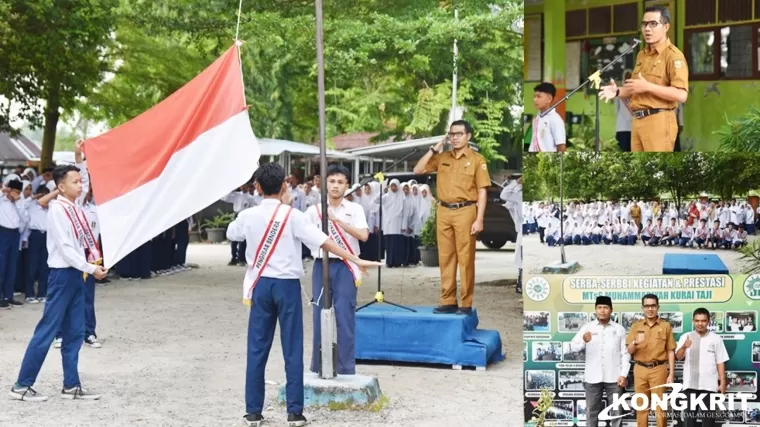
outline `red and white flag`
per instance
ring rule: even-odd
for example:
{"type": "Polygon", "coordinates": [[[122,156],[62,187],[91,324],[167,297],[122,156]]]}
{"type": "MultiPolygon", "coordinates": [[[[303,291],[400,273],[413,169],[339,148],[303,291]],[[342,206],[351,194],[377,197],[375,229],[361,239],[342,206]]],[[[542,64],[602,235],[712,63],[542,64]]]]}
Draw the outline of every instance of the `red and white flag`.
{"type": "Polygon", "coordinates": [[[215,202],[249,180],[257,167],[260,155],[260,148],[250,124],[245,100],[243,80],[238,47],[236,43],[198,76],[163,101],[139,116],[104,134],[85,142],[84,147],[100,224],[105,265],[108,269],[147,241],[215,202]]]}

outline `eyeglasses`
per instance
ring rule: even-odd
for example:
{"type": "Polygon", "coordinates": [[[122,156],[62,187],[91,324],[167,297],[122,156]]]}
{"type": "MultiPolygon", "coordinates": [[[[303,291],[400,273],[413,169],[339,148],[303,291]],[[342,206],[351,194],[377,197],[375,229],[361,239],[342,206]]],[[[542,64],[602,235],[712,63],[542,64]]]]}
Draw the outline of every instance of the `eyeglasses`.
{"type": "Polygon", "coordinates": [[[641,23],[641,27],[644,29],[648,27],[653,29],[657,27],[657,26],[662,23],[659,21],[642,21],[641,23]]]}
{"type": "Polygon", "coordinates": [[[464,134],[464,132],[457,132],[455,133],[448,133],[449,137],[456,138],[462,137],[464,134]]]}
{"type": "Polygon", "coordinates": [[[646,309],[655,309],[659,306],[657,304],[653,304],[651,305],[643,305],[643,308],[646,309]]]}

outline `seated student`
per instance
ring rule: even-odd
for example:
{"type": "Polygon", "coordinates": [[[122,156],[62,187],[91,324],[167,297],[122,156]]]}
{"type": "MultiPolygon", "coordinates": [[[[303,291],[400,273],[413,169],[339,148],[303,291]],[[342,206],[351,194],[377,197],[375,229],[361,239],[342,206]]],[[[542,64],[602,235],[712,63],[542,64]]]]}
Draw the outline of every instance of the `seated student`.
{"type": "Polygon", "coordinates": [[[549,247],[552,247],[558,245],[560,240],[560,232],[559,228],[550,222],[547,226],[546,231],[546,242],[549,247]]]}
{"type": "Polygon", "coordinates": [[[564,245],[572,245],[573,241],[573,229],[572,224],[570,220],[565,221],[565,222],[563,230],[561,230],[563,234],[562,238],[564,243],[564,245]]]}
{"type": "Polygon", "coordinates": [[[722,237],[722,241],[720,247],[727,249],[731,249],[736,235],[736,231],[734,228],[734,223],[729,223],[727,228],[724,232],[722,237]]]}
{"type": "Polygon", "coordinates": [[[622,245],[629,245],[629,241],[628,237],[630,232],[630,226],[628,222],[628,220],[624,219],[621,220],[620,229],[620,233],[618,239],[619,244],[622,245]]]}
{"type": "Polygon", "coordinates": [[[582,228],[578,223],[577,221],[573,223],[572,231],[573,229],[572,236],[572,243],[575,245],[581,245],[582,237],[582,233],[583,229],[582,228]]]}
{"type": "Polygon", "coordinates": [[[601,226],[597,224],[593,224],[592,241],[595,244],[600,244],[602,239],[601,235],[602,233],[602,228],[601,226]]]}
{"type": "Polygon", "coordinates": [[[738,229],[733,239],[733,248],[738,249],[746,245],[747,245],[747,237],[748,233],[744,230],[744,226],[742,224],[738,224],[738,229]]]}
{"type": "Polygon", "coordinates": [[[682,224],[679,242],[679,247],[687,247],[692,248],[694,244],[694,230],[692,226],[688,225],[687,220],[682,220],[682,224]]]}
{"type": "Polygon", "coordinates": [[[630,221],[629,228],[628,241],[628,245],[630,245],[635,246],[637,242],[639,230],[635,222],[634,221],[630,221]]]}
{"type": "Polygon", "coordinates": [[[581,239],[583,245],[589,245],[593,243],[592,241],[593,231],[593,226],[594,225],[589,222],[587,222],[584,227],[581,239]]]}
{"type": "Polygon", "coordinates": [[[669,246],[672,246],[678,242],[678,227],[676,223],[676,218],[671,218],[670,224],[666,227],[661,240],[661,244],[669,246]]]}
{"type": "Polygon", "coordinates": [[[248,266],[243,285],[244,303],[251,306],[248,328],[246,383],[245,389],[246,411],[244,418],[248,426],[260,427],[264,420],[262,415],[265,395],[265,370],[276,327],[279,320],[286,375],[286,396],[289,427],[304,426],[307,421],[303,414],[304,396],[303,375],[304,371],[303,354],[303,314],[300,278],[304,273],[302,261],[300,256],[302,243],[313,249],[321,248],[356,264],[362,272],[366,274],[366,268],[383,265],[378,262],[362,260],[343,249],[326,235],[311,224],[304,213],[281,202],[288,193],[285,170],[278,163],[268,163],[260,167],[256,173],[257,190],[265,196],[259,205],[242,211],[227,229],[227,238],[234,241],[248,240],[245,257],[248,266]]]}
{"type": "Polygon", "coordinates": [[[656,223],[652,229],[652,237],[650,240],[649,246],[656,246],[660,245],[665,232],[662,225],[662,218],[657,218],[656,223]]]}
{"type": "Polygon", "coordinates": [[[602,240],[606,246],[612,243],[613,243],[614,239],[613,231],[613,227],[609,224],[609,221],[605,221],[605,225],[602,229],[602,240]]]}
{"type": "Polygon", "coordinates": [[[540,113],[548,112],[556,95],[556,89],[554,85],[547,82],[542,82],[534,88],[534,96],[533,100],[535,108],[540,112],[535,115],[532,124],[532,136],[529,148],[529,152],[566,152],[566,135],[565,124],[560,115],[554,109],[542,118],[540,113]]]}
{"type": "Polygon", "coordinates": [[[652,220],[647,218],[646,223],[642,228],[641,233],[641,239],[645,247],[648,245],[652,237],[652,220]]]}
{"type": "Polygon", "coordinates": [[[612,227],[612,241],[615,245],[620,243],[621,225],[618,218],[615,218],[612,227]]]}
{"type": "Polygon", "coordinates": [[[710,231],[710,245],[709,245],[712,249],[716,249],[722,245],[724,235],[724,231],[720,229],[720,220],[714,220],[713,227],[710,231]]]}
{"type": "Polygon", "coordinates": [[[60,193],[57,199],[50,203],[47,220],[47,246],[49,250],[48,264],[50,269],[46,303],[40,320],[28,345],[17,380],[9,393],[13,399],[25,401],[44,401],[49,398],[32,389],[58,329],[63,331],[62,355],[63,359],[63,388],[61,397],[65,399],[97,400],[101,397],[82,388],[78,372],[79,352],[84,341],[85,328],[84,273],[101,280],[108,272],[96,262],[101,257],[89,233],[78,233],[84,228],[78,223],[84,216],[81,207],[76,202],[82,192],[81,176],[77,167],[69,165],[55,167],[53,178],[60,193]]]}
{"type": "Polygon", "coordinates": [[[707,223],[706,219],[700,219],[700,222],[694,233],[694,241],[700,249],[705,247],[709,239],[709,230],[706,224],[707,223]]]}

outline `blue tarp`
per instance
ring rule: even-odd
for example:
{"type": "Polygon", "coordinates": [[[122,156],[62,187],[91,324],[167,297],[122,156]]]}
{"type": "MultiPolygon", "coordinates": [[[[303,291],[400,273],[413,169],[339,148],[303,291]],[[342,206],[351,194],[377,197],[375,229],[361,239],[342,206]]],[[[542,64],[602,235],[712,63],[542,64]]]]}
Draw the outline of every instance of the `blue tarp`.
{"type": "Polygon", "coordinates": [[[672,275],[714,274],[729,274],[729,270],[717,254],[693,254],[669,253],[664,255],[663,268],[663,274],[672,275]]]}

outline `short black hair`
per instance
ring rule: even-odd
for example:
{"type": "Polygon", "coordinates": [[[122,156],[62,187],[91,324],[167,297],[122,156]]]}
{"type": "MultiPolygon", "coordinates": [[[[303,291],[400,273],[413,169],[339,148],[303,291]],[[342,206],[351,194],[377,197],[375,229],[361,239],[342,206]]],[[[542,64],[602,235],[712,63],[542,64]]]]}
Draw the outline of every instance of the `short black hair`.
{"type": "Polygon", "coordinates": [[[35,193],[35,194],[40,195],[46,195],[50,193],[50,190],[44,185],[40,185],[37,189],[35,193]]]}
{"type": "Polygon", "coordinates": [[[255,178],[261,188],[264,196],[270,196],[279,194],[281,192],[282,186],[285,181],[286,173],[283,167],[277,163],[268,163],[259,167],[255,174],[255,178]]]}
{"type": "Polygon", "coordinates": [[[53,180],[56,186],[64,179],[69,172],[80,172],[79,168],[73,165],[60,165],[52,169],[53,180]]]}
{"type": "Polygon", "coordinates": [[[334,175],[342,174],[350,184],[351,180],[349,169],[344,166],[340,164],[332,164],[334,165],[329,165],[326,171],[326,179],[334,175]]]}
{"type": "Polygon", "coordinates": [[[42,171],[43,175],[44,173],[53,172],[54,170],[54,168],[52,167],[46,167],[48,168],[44,168],[42,171]]]}
{"type": "Polygon", "coordinates": [[[538,92],[545,93],[551,95],[553,99],[556,95],[556,87],[551,83],[547,82],[543,82],[534,87],[534,92],[538,92]]]}
{"type": "Polygon", "coordinates": [[[465,128],[465,132],[468,134],[473,135],[474,130],[469,122],[465,120],[456,120],[451,123],[450,128],[454,126],[462,126],[465,128]]]}
{"type": "Polygon", "coordinates": [[[641,302],[643,306],[646,299],[653,299],[655,300],[657,305],[659,305],[659,299],[657,295],[650,293],[649,294],[645,294],[642,298],[641,302]]]}
{"type": "Polygon", "coordinates": [[[650,6],[646,7],[644,13],[653,12],[659,12],[661,16],[660,20],[662,24],[670,24],[671,18],[669,11],[665,6],[657,5],[653,5],[655,6],[650,6]]]}
{"type": "Polygon", "coordinates": [[[693,313],[693,318],[694,318],[698,315],[705,315],[708,319],[709,321],[710,317],[710,314],[708,310],[705,308],[701,307],[696,309],[695,309],[693,313]]]}

